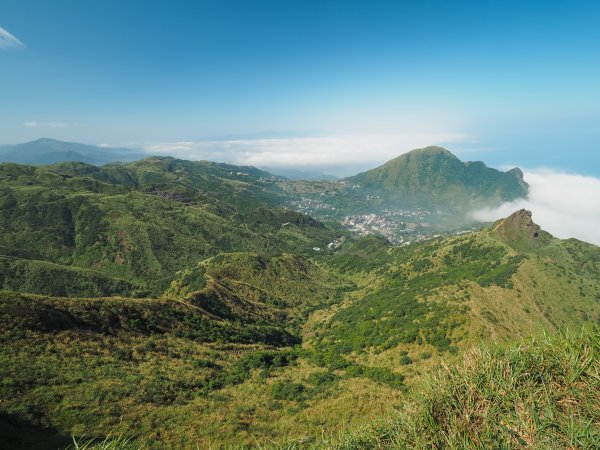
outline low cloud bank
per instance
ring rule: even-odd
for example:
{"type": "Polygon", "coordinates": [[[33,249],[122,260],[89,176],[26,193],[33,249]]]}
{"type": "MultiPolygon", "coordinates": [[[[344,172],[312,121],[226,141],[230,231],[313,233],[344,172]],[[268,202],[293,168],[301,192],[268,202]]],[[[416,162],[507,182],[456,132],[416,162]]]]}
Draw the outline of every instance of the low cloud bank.
{"type": "Polygon", "coordinates": [[[66,123],[58,122],[42,122],[32,121],[28,121],[23,123],[23,126],[31,128],[43,127],[58,128],[63,128],[67,126],[67,124],[66,123]]]}
{"type": "Polygon", "coordinates": [[[493,221],[507,216],[517,210],[524,208],[532,211],[534,221],[547,231],[559,238],[575,238],[588,242],[600,245],[600,179],[592,177],[563,173],[544,169],[525,172],[525,180],[530,186],[529,198],[506,203],[497,208],[479,210],[472,213],[473,218],[480,221],[493,221]]]}
{"type": "Polygon", "coordinates": [[[371,168],[412,149],[432,145],[442,145],[463,142],[467,136],[457,133],[441,133],[435,134],[369,135],[335,135],[286,138],[250,139],[235,139],[204,141],[190,141],[154,144],[146,146],[145,150],[153,154],[167,154],[182,158],[195,160],[202,159],[230,163],[238,165],[250,165],[260,167],[277,167],[314,168],[339,175],[355,174],[356,168],[371,168]]]}

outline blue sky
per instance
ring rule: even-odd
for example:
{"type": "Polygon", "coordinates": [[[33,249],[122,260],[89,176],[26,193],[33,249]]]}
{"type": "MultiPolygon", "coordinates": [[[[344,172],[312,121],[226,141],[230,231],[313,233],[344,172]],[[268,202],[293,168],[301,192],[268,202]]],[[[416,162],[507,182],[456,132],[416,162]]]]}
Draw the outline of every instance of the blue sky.
{"type": "Polygon", "coordinates": [[[442,144],[465,159],[481,159],[494,166],[546,167],[600,177],[600,2],[504,1],[252,1],[55,1],[1,0],[0,11],[0,105],[0,142],[13,143],[46,137],[96,144],[124,145],[182,157],[214,159],[265,166],[281,165],[318,166],[328,172],[343,172],[373,166],[418,145],[442,144]]]}

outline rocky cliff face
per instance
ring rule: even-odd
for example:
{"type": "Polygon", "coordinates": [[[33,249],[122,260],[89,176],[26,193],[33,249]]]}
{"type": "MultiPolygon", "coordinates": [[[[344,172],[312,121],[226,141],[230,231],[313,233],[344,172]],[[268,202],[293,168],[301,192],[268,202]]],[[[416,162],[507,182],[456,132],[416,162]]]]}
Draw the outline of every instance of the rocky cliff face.
{"type": "Polygon", "coordinates": [[[495,223],[492,229],[493,232],[497,234],[500,239],[512,247],[518,250],[523,250],[542,247],[553,237],[542,230],[532,219],[532,212],[524,209],[514,213],[510,216],[495,223]]]}

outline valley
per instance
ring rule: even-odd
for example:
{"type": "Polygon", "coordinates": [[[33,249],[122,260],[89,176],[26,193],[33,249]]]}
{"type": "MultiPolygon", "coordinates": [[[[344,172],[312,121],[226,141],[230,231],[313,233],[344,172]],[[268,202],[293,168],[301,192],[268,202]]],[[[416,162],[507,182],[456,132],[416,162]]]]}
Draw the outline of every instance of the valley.
{"type": "MultiPolygon", "coordinates": [[[[478,205],[494,205],[526,194],[526,186],[516,170],[502,173],[476,163],[463,163],[443,149],[431,148],[403,155],[379,169],[342,181],[289,181],[254,168],[162,157],[98,166],[74,162],[35,167],[4,162],[0,167],[0,379],[0,445],[9,448],[66,448],[74,439],[100,446],[103,439],[124,439],[118,448],[375,448],[389,436],[410,436],[402,427],[415,417],[398,416],[424,386],[424,379],[456,366],[456,376],[480,376],[464,360],[482,345],[494,345],[493,358],[486,353],[477,356],[487,365],[515,357],[508,346],[535,339],[559,339],[568,329],[572,337],[564,345],[596,353],[600,312],[600,248],[574,239],[558,240],[537,226],[531,212],[522,210],[492,224],[472,224],[465,219],[466,212],[478,205]],[[397,418],[392,431],[377,435],[376,423],[387,417],[397,418]],[[413,171],[411,182],[405,182],[407,166],[413,171]],[[447,191],[457,200],[448,206],[447,191]]],[[[584,424],[597,421],[598,407],[589,396],[598,386],[598,359],[593,356],[571,380],[582,383],[587,403],[584,415],[559,416],[561,425],[570,419],[583,448],[598,441],[599,435],[584,424]]],[[[463,438],[489,443],[496,437],[517,448],[524,431],[513,434],[491,426],[485,434],[476,435],[476,425],[455,431],[463,438]]],[[[553,357],[558,342],[538,350],[553,357]]],[[[549,443],[573,442],[558,433],[549,443]]],[[[537,358],[534,344],[522,358],[537,358]]],[[[553,372],[567,390],[573,386],[553,372]]]]}
{"type": "Polygon", "coordinates": [[[0,450],[600,450],[600,58],[600,2],[364,1],[306,0],[146,1],[0,0],[0,450]]]}

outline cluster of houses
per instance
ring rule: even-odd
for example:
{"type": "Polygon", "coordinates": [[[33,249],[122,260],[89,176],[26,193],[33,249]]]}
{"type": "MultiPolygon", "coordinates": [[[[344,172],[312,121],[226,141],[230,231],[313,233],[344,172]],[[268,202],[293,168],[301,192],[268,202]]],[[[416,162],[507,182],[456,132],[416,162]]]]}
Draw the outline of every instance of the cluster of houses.
{"type": "Polygon", "coordinates": [[[303,198],[301,199],[290,203],[291,208],[296,211],[323,219],[324,218],[335,218],[339,213],[335,206],[315,199],[307,198],[303,198]]]}

